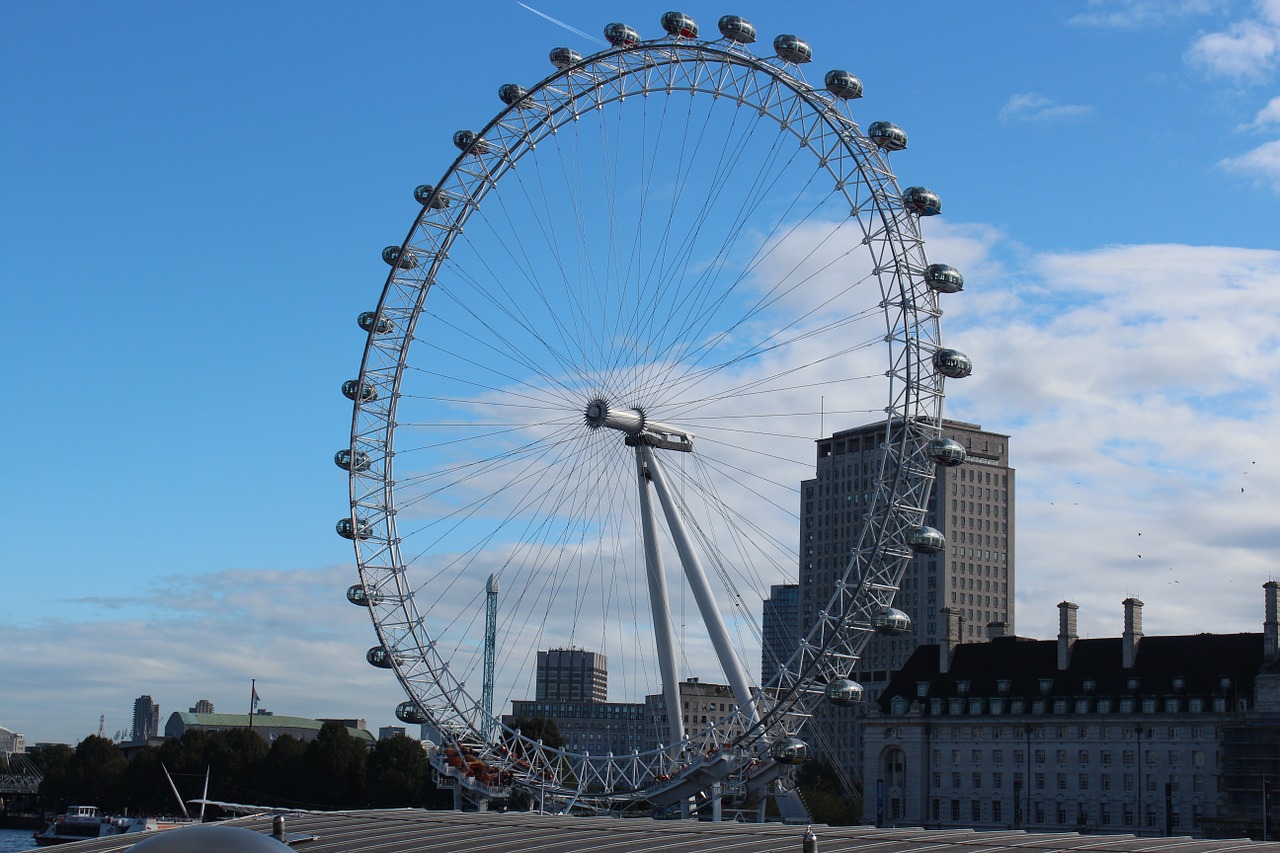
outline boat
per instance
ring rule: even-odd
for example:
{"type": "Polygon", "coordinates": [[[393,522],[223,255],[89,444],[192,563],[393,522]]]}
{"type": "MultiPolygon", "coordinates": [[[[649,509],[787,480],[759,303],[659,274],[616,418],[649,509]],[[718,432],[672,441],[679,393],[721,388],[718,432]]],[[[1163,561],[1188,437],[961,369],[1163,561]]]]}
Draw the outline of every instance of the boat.
{"type": "Polygon", "coordinates": [[[160,823],[155,818],[101,815],[96,806],[82,805],[68,806],[67,812],[57,818],[43,831],[33,834],[36,845],[41,847],[96,838],[100,838],[159,829],[160,823]]]}

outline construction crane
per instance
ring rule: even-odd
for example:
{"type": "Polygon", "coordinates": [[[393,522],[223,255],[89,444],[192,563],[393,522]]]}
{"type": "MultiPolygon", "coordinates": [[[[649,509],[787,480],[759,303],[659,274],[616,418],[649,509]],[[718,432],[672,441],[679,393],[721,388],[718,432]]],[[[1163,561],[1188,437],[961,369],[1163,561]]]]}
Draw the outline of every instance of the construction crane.
{"type": "Polygon", "coordinates": [[[491,574],[486,585],[486,612],[484,650],[484,666],[482,702],[486,714],[491,720],[493,715],[493,697],[495,673],[497,606],[499,585],[496,574],[491,574]]]}

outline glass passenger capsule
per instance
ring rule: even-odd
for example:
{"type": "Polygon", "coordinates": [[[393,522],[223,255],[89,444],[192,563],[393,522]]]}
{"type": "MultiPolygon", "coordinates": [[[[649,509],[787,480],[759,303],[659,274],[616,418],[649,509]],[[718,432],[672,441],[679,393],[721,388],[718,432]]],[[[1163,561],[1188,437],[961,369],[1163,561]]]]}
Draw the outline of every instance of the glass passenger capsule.
{"type": "Polygon", "coordinates": [[[963,378],[971,375],[973,367],[971,360],[965,354],[953,349],[940,349],[935,352],[932,359],[935,368],[946,377],[956,379],[963,378]]]}
{"type": "Polygon", "coordinates": [[[961,273],[953,267],[943,264],[930,264],[925,271],[925,282],[930,289],[940,293],[956,293],[963,290],[964,279],[961,273]]]}
{"type": "Polygon", "coordinates": [[[861,702],[864,695],[864,689],[861,684],[851,679],[845,678],[837,678],[827,684],[824,690],[824,698],[830,703],[838,707],[851,707],[861,702]]]}
{"type": "Polygon", "coordinates": [[[453,136],[453,144],[461,151],[478,155],[486,153],[490,150],[490,145],[474,131],[464,129],[456,132],[453,136]]]}
{"type": "Polygon", "coordinates": [[[695,21],[684,13],[670,11],[663,14],[661,24],[664,29],[670,36],[686,38],[695,38],[698,34],[698,27],[695,21]]]}
{"type": "Polygon", "coordinates": [[[375,667],[389,669],[393,666],[391,654],[382,645],[370,647],[366,653],[366,661],[375,667]]]}
{"type": "Polygon", "coordinates": [[[911,632],[911,618],[904,612],[892,607],[885,606],[878,609],[871,619],[872,628],[878,633],[887,636],[902,636],[911,632]]]}
{"type": "Polygon", "coordinates": [[[376,334],[385,334],[393,330],[394,327],[392,322],[389,318],[375,314],[377,312],[367,311],[361,313],[357,319],[358,326],[365,332],[373,332],[376,334]]]}
{"type": "Polygon", "coordinates": [[[938,438],[929,442],[925,451],[935,463],[948,467],[955,467],[964,463],[968,457],[963,445],[953,439],[945,438],[938,438]]]}
{"type": "Polygon", "coordinates": [[[793,737],[785,737],[773,743],[769,749],[770,757],[781,764],[796,765],[802,764],[809,758],[809,747],[803,740],[793,737]]]}
{"type": "Polygon", "coordinates": [[[641,41],[638,32],[628,25],[616,21],[607,25],[604,30],[604,37],[614,47],[630,48],[636,46],[641,41]]]}
{"type": "Polygon", "coordinates": [[[377,390],[374,386],[360,382],[358,379],[345,380],[342,386],[342,393],[347,399],[358,402],[371,402],[378,399],[378,394],[377,390]]]}
{"type": "Polygon", "coordinates": [[[366,607],[380,602],[380,596],[376,593],[371,596],[366,594],[365,587],[361,584],[354,584],[347,589],[346,594],[347,600],[354,605],[366,607]]]}
{"type": "Polygon", "coordinates": [[[419,204],[437,210],[449,207],[451,203],[451,196],[442,189],[437,191],[433,185],[423,184],[414,189],[414,198],[419,204]]]}
{"type": "Polygon", "coordinates": [[[342,518],[336,523],[335,528],[338,534],[343,538],[350,540],[364,540],[369,538],[372,534],[372,527],[367,520],[362,519],[358,519],[358,523],[354,524],[350,518],[342,518]]]}
{"type": "Polygon", "coordinates": [[[401,252],[401,247],[393,245],[383,248],[381,255],[383,260],[390,266],[408,270],[413,269],[417,267],[417,258],[411,253],[405,253],[402,257],[401,252]]]}
{"type": "Polygon", "coordinates": [[[933,191],[923,187],[913,186],[906,189],[903,193],[903,202],[907,209],[921,216],[930,216],[940,214],[942,208],[939,196],[933,191]]]}
{"type": "Polygon", "coordinates": [[[718,28],[724,38],[742,44],[749,44],[756,42],[756,29],[748,20],[736,15],[725,15],[718,21],[718,28]]]}
{"type": "Polygon", "coordinates": [[[812,58],[812,50],[806,42],[792,34],[782,34],[775,38],[773,44],[776,55],[785,61],[797,64],[809,63],[812,58]]]}
{"type": "Polygon", "coordinates": [[[552,64],[558,69],[562,70],[581,61],[583,57],[578,52],[566,47],[557,47],[550,52],[549,57],[552,64]]]}
{"type": "Polygon", "coordinates": [[[425,724],[430,722],[429,717],[422,711],[417,706],[413,701],[406,701],[401,703],[396,707],[395,716],[402,722],[410,724],[425,724]]]}
{"type": "Polygon", "coordinates": [[[353,451],[349,448],[343,448],[335,453],[334,460],[336,466],[344,470],[360,472],[367,470],[370,466],[369,456],[363,451],[357,450],[353,451]]]}
{"type": "Polygon", "coordinates": [[[933,527],[922,525],[911,528],[907,533],[907,545],[914,553],[927,555],[937,553],[945,548],[946,542],[944,535],[933,527]]]}
{"type": "Polygon", "coordinates": [[[903,129],[893,123],[882,121],[877,121],[870,124],[868,128],[868,136],[877,147],[887,151],[896,151],[905,149],[907,145],[907,135],[903,129]]]}
{"type": "Polygon", "coordinates": [[[827,72],[824,78],[824,86],[831,94],[843,100],[847,100],[861,98],[863,94],[863,85],[859,78],[846,70],[835,69],[827,72]]]}
{"type": "Polygon", "coordinates": [[[505,104],[509,106],[516,105],[528,95],[528,91],[517,84],[511,83],[501,85],[498,91],[499,99],[505,104]]]}

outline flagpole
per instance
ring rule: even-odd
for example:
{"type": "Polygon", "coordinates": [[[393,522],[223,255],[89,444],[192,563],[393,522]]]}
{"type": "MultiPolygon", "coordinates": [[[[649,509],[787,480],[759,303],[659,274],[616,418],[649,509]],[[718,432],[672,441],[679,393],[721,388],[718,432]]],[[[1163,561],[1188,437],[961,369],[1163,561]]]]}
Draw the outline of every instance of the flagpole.
{"type": "Polygon", "coordinates": [[[249,715],[249,722],[248,726],[251,731],[253,723],[254,704],[253,699],[256,695],[256,679],[251,679],[251,699],[249,715]]]}

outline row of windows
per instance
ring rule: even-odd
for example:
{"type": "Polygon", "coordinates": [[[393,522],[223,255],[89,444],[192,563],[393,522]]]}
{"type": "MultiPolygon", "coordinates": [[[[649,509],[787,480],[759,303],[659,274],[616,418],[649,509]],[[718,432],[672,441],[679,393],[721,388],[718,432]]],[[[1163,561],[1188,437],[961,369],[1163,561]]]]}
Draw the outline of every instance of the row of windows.
{"type": "MultiPolygon", "coordinates": [[[[1161,699],[1150,697],[1141,700],[1085,697],[1031,700],[1030,704],[1023,698],[1006,699],[1001,697],[930,699],[929,714],[1002,714],[1021,715],[1026,713],[1037,714],[1137,713],[1204,713],[1208,712],[1225,713],[1229,707],[1227,697],[1186,697],[1174,696],[1161,699]]],[[[1004,621],[1003,615],[994,611],[968,610],[967,617],[971,623],[977,618],[985,622],[1004,621]]],[[[896,696],[891,703],[891,714],[905,714],[910,704],[905,696],[896,696]]],[[[1244,699],[1240,699],[1240,710],[1248,710],[1244,699]]]]}
{"type": "MultiPolygon", "coordinates": [[[[1116,804],[1104,801],[1096,804],[1067,802],[1047,803],[1036,801],[1027,806],[1017,801],[970,799],[950,799],[947,811],[951,822],[966,820],[974,824],[1013,821],[1020,823],[1025,820],[1021,810],[1029,808],[1031,824],[1046,827],[1050,816],[1059,828],[1070,828],[1096,826],[1106,827],[1118,825],[1132,827],[1136,826],[1137,808],[1133,803],[1116,804]]],[[[1163,809],[1147,803],[1143,809],[1143,826],[1150,828],[1163,827],[1163,809]]],[[[1183,827],[1181,810],[1175,804],[1169,816],[1169,831],[1183,827]]],[[[934,798],[930,804],[931,819],[937,823],[943,820],[942,800],[934,798]]],[[[1199,828],[1202,815],[1202,805],[1191,804],[1191,829],[1199,828]]],[[[900,804],[895,802],[893,806],[900,810],[900,804]]]]}
{"type": "MultiPolygon", "coordinates": [[[[1107,792],[1118,790],[1128,793],[1136,792],[1138,785],[1135,773],[1114,774],[1104,773],[1095,776],[1085,773],[1070,774],[1066,772],[1057,772],[1054,777],[1056,791],[1067,791],[1088,792],[1094,784],[1097,790],[1107,792]],[[1074,782],[1074,787],[1069,788],[1069,782],[1074,782]]],[[[950,788],[961,789],[967,785],[972,790],[1005,790],[1006,774],[1000,770],[987,774],[977,771],[966,774],[960,771],[951,771],[949,775],[950,788]]],[[[1164,778],[1153,773],[1142,775],[1142,784],[1147,792],[1157,793],[1161,785],[1168,783],[1172,792],[1182,792],[1182,777],[1175,775],[1164,778]]],[[[1217,777],[1195,774],[1190,777],[1190,791],[1197,794],[1205,793],[1207,786],[1213,794],[1217,777]]],[[[1036,772],[1033,776],[1034,790],[1043,791],[1048,789],[1048,778],[1045,772],[1036,772]]],[[[943,789],[944,775],[942,771],[934,771],[931,779],[933,790],[943,789]]],[[[1023,783],[1023,773],[1013,772],[1010,779],[1012,790],[1021,790],[1023,783]]]]}

